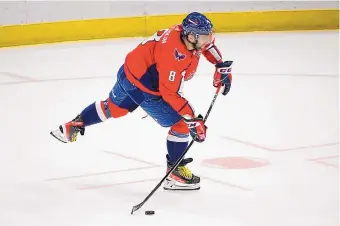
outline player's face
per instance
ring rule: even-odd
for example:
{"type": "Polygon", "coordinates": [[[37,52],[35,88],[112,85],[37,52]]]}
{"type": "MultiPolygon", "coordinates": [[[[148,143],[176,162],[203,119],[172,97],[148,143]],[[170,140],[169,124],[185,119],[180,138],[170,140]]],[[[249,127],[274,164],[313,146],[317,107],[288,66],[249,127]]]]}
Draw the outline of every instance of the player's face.
{"type": "Polygon", "coordinates": [[[198,49],[202,49],[206,46],[212,43],[212,42],[214,38],[213,32],[212,32],[208,35],[199,35],[197,45],[196,45],[198,49]]]}

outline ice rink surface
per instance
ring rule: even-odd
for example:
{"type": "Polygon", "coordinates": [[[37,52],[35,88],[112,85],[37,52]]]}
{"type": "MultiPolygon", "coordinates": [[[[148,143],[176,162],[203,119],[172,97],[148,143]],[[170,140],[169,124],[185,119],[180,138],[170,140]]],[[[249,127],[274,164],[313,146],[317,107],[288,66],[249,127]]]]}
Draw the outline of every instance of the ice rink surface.
{"type": "MultiPolygon", "coordinates": [[[[141,119],[145,114],[141,109],[130,115],[87,128],[84,136],[80,136],[75,144],[63,144],[52,138],[49,133],[59,125],[74,118],[82,109],[95,101],[106,99],[116,79],[116,72],[124,60],[126,54],[140,42],[141,38],[117,39],[0,49],[0,98],[1,102],[0,151],[0,226],[72,226],[155,225],[264,226],[337,226],[339,222],[339,45],[339,31],[318,31],[312,32],[237,33],[217,35],[217,43],[225,59],[234,60],[232,89],[227,96],[219,96],[207,122],[209,128],[206,143],[194,144],[187,157],[194,157],[194,162],[189,165],[193,172],[202,177],[201,190],[193,192],[168,192],[160,188],[144,207],[130,216],[131,206],[140,203],[165,174],[166,137],[168,129],[159,127],[151,118],[141,119]],[[153,210],[157,213],[153,216],[143,215],[145,210],[153,210]]],[[[184,93],[198,113],[205,114],[213,97],[212,76],[215,68],[202,57],[196,76],[184,85],[184,93]]]]}

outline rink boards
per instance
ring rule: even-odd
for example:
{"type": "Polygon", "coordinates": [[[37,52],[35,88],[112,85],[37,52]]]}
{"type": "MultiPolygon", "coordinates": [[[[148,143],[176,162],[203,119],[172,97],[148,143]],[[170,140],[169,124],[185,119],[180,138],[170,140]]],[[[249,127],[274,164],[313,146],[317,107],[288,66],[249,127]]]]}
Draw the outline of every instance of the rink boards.
{"type": "MultiPolygon", "coordinates": [[[[131,13],[139,16],[122,16],[116,17],[111,15],[119,15],[114,11],[105,18],[97,18],[101,13],[97,12],[98,16],[88,17],[84,14],[77,17],[64,17],[63,19],[45,19],[43,17],[30,21],[30,13],[34,14],[37,12],[29,11],[22,21],[28,20],[19,24],[7,24],[1,23],[4,19],[0,16],[0,33],[0,47],[4,47],[33,44],[52,43],[56,42],[86,40],[109,38],[132,37],[148,36],[154,33],[157,29],[166,28],[181,22],[186,13],[172,13],[160,15],[146,12],[138,14],[139,13],[131,13]]],[[[263,31],[282,31],[305,30],[318,30],[339,29],[339,12],[338,8],[296,9],[300,7],[291,7],[291,9],[281,10],[277,8],[270,7],[265,10],[251,10],[245,11],[231,10],[224,12],[217,12],[211,11],[217,9],[207,9],[206,14],[213,22],[215,27],[216,32],[240,32],[263,31]]],[[[8,13],[8,18],[15,17],[15,14],[8,13]]],[[[45,8],[45,18],[50,13],[45,8]]],[[[187,8],[181,11],[189,11],[187,8]]],[[[23,15],[18,14],[19,17],[23,15]]]]}

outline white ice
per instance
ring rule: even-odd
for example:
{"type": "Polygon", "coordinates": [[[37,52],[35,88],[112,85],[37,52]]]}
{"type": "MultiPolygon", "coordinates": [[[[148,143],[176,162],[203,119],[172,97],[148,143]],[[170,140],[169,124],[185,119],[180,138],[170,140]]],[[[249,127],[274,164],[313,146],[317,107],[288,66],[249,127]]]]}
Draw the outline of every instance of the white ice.
{"type": "MultiPolygon", "coordinates": [[[[188,156],[195,159],[189,166],[193,172],[202,177],[201,190],[193,192],[168,192],[160,188],[150,200],[134,215],[130,215],[131,207],[141,202],[163,176],[165,172],[166,137],[168,129],[159,127],[151,118],[141,119],[145,114],[141,109],[123,118],[109,120],[104,123],[87,128],[85,136],[80,136],[75,144],[63,144],[52,138],[48,132],[76,116],[82,109],[97,100],[105,100],[116,78],[116,73],[126,55],[142,38],[102,40],[0,49],[0,91],[1,109],[0,140],[0,226],[65,226],[162,225],[285,226],[337,226],[339,222],[339,151],[339,80],[338,31],[309,32],[241,33],[217,35],[217,43],[226,59],[234,60],[233,87],[227,96],[219,96],[207,122],[209,128],[206,143],[194,144],[188,156]],[[206,158],[236,157],[235,164],[241,164],[241,168],[229,165],[227,169],[210,167],[202,163],[206,158]],[[251,168],[242,158],[267,162],[266,166],[251,168]],[[153,210],[157,213],[153,216],[143,215],[145,210],[153,210]]],[[[203,57],[195,78],[185,84],[184,92],[198,113],[205,113],[214,94],[212,83],[213,67],[203,57]]]]}

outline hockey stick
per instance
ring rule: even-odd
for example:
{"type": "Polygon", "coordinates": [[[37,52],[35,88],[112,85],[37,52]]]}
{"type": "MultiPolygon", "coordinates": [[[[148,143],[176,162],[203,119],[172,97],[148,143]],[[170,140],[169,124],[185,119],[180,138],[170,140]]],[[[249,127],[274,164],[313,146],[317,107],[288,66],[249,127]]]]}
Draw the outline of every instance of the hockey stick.
{"type": "MultiPolygon", "coordinates": [[[[157,185],[142,202],[137,205],[133,206],[131,213],[132,214],[136,211],[140,209],[148,200],[156,191],[166,179],[174,170],[180,163],[186,154],[193,144],[194,142],[194,140],[192,140],[186,149],[172,167],[157,185]]],[[[205,116],[204,121],[205,123],[213,107],[219,93],[221,86],[219,86],[216,91],[212,101],[208,110],[205,116]]]]}

